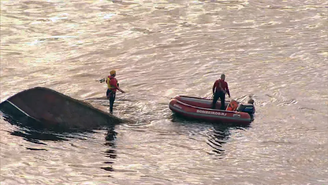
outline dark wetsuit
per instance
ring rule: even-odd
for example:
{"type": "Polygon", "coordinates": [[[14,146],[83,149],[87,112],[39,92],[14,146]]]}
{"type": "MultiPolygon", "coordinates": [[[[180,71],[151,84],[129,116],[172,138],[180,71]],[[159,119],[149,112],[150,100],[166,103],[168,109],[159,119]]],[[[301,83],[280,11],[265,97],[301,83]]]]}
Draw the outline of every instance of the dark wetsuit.
{"type": "Polygon", "coordinates": [[[108,88],[106,92],[106,95],[109,100],[109,110],[112,115],[113,112],[113,107],[116,95],[116,91],[118,87],[118,83],[115,77],[111,76],[108,76],[106,80],[106,82],[108,86],[108,88]]]}
{"type": "Polygon", "coordinates": [[[212,105],[212,109],[215,109],[216,107],[216,103],[220,97],[221,103],[221,110],[225,110],[225,93],[227,93],[230,97],[230,94],[227,82],[221,79],[217,80],[216,80],[213,86],[213,93],[214,95],[212,105]]]}

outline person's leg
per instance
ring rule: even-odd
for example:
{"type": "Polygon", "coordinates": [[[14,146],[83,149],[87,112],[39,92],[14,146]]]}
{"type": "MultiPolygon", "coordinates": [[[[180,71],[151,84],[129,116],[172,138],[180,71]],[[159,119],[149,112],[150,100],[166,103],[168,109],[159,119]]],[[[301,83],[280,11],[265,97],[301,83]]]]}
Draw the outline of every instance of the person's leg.
{"type": "Polygon", "coordinates": [[[212,103],[212,107],[210,108],[215,109],[216,107],[216,103],[219,97],[217,91],[214,95],[212,103]]]}
{"type": "Polygon", "coordinates": [[[108,90],[107,88],[106,95],[107,99],[111,98],[109,97],[110,93],[110,92],[109,88],[108,90]]]}
{"type": "Polygon", "coordinates": [[[221,92],[220,91],[220,95],[218,96],[220,96],[221,104],[221,110],[225,110],[225,93],[221,92]]]}
{"type": "Polygon", "coordinates": [[[109,101],[110,105],[110,113],[113,114],[113,107],[115,99],[115,93],[110,93],[110,97],[109,101]]]}

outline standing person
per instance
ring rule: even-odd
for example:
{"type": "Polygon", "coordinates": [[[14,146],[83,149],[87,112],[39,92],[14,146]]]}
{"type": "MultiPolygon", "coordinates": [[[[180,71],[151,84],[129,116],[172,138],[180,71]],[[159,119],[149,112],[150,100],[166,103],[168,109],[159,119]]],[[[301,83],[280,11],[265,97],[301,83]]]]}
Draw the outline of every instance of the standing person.
{"type": "Polygon", "coordinates": [[[126,92],[119,88],[119,85],[117,79],[115,78],[116,74],[116,72],[117,71],[113,70],[111,71],[110,72],[110,76],[107,77],[106,81],[108,88],[106,94],[106,95],[109,100],[110,107],[109,110],[112,115],[113,113],[113,107],[115,99],[116,94],[116,90],[118,90],[122,92],[123,93],[125,93],[126,92]]]}
{"type": "Polygon", "coordinates": [[[221,74],[221,78],[215,81],[215,82],[212,89],[213,95],[214,95],[212,105],[212,109],[215,109],[216,105],[216,103],[220,97],[221,103],[221,110],[225,110],[225,94],[227,93],[229,96],[230,99],[230,94],[228,86],[228,84],[225,80],[225,74],[221,74]]]}

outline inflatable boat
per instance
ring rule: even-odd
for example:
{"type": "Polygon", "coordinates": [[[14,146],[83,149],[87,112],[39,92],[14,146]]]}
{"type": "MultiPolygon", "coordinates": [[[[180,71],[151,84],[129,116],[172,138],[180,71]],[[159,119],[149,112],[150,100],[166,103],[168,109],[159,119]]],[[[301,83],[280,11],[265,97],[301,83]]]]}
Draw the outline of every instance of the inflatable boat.
{"type": "MultiPolygon", "coordinates": [[[[172,98],[169,104],[169,108],[173,111],[172,112],[183,116],[187,118],[196,119],[213,122],[229,123],[236,124],[246,125],[250,124],[253,120],[253,114],[255,113],[255,109],[253,104],[243,104],[237,101],[238,106],[235,110],[231,111],[227,110],[220,110],[221,104],[219,100],[217,103],[215,109],[212,109],[212,99],[194,97],[184,96],[177,96],[172,98]]],[[[230,101],[225,101],[225,107],[229,107],[230,101]]]]}

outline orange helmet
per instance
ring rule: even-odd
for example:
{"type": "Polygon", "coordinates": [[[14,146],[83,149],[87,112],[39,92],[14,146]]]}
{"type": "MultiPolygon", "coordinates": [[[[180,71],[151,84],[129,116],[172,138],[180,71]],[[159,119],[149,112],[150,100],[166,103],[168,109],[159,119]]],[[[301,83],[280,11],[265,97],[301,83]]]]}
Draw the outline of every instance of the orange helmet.
{"type": "Polygon", "coordinates": [[[111,70],[110,73],[110,75],[116,75],[116,71],[115,70],[111,70]]]}

